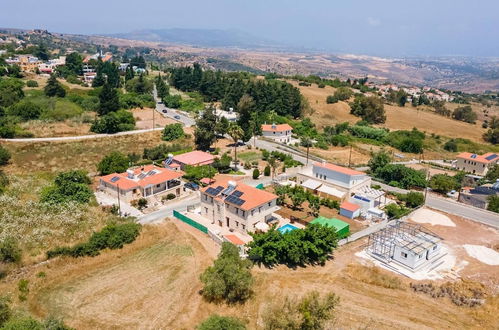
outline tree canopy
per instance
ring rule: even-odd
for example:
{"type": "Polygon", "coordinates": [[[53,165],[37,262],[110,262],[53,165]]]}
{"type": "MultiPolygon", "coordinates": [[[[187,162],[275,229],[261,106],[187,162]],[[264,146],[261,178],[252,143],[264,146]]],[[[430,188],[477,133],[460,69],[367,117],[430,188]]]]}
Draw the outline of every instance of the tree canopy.
{"type": "Polygon", "coordinates": [[[197,328],[199,330],[245,330],[246,328],[243,322],[236,318],[235,317],[221,316],[215,314],[211,316],[200,324],[197,328]]]}
{"type": "Polygon", "coordinates": [[[89,186],[91,182],[86,173],[86,172],[79,170],[72,170],[59,173],[55,179],[53,184],[44,188],[41,193],[40,201],[52,204],[58,204],[67,202],[88,203],[94,195],[89,186]]]}
{"type": "Polygon", "coordinates": [[[129,166],[129,158],[121,152],[117,151],[113,151],[102,159],[97,166],[97,168],[101,175],[107,175],[113,173],[122,173],[126,171],[129,166]]]}
{"type": "Polygon", "coordinates": [[[49,97],[56,97],[54,96],[61,97],[65,97],[66,93],[65,89],[63,87],[58,81],[55,74],[52,74],[49,79],[48,78],[47,84],[44,88],[45,95],[49,97]]]}
{"type": "Polygon", "coordinates": [[[354,100],[350,105],[352,114],[361,118],[369,123],[375,124],[384,123],[386,120],[386,118],[383,101],[379,97],[373,96],[366,97],[364,96],[356,96],[354,100]]]}
{"type": "Polygon", "coordinates": [[[165,126],[162,132],[162,140],[167,141],[171,141],[182,138],[185,136],[182,124],[180,123],[173,123],[175,124],[170,124],[165,126]]]}
{"type": "Polygon", "coordinates": [[[212,266],[208,267],[201,275],[201,280],[203,284],[202,295],[207,301],[234,303],[246,301],[250,296],[252,292],[253,279],[250,270],[253,264],[247,259],[241,259],[238,248],[231,243],[224,242],[220,253],[212,266]]]}

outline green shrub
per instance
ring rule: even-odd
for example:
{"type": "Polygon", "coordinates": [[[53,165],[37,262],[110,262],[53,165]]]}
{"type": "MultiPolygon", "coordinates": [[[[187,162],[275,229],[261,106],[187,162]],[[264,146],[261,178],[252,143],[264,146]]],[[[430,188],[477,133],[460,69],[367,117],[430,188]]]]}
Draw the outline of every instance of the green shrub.
{"type": "Polygon", "coordinates": [[[396,204],[390,204],[385,207],[385,210],[389,218],[393,218],[398,219],[406,215],[410,212],[410,209],[403,207],[405,206],[400,206],[396,204]]]}
{"type": "Polygon", "coordinates": [[[108,114],[104,115],[99,118],[95,120],[90,129],[92,132],[99,133],[114,134],[123,131],[129,131],[135,129],[135,120],[133,116],[130,112],[123,110],[115,112],[111,112],[108,114]]]}
{"type": "Polygon", "coordinates": [[[220,253],[212,266],[208,267],[201,275],[200,279],[203,284],[202,294],[205,299],[212,302],[220,302],[224,301],[228,303],[244,302],[249,298],[252,292],[253,279],[250,270],[253,264],[247,259],[242,259],[239,255],[239,251],[237,247],[231,243],[224,242],[220,253]]]}
{"type": "Polygon", "coordinates": [[[9,115],[18,117],[25,121],[37,119],[41,116],[43,110],[41,106],[30,101],[24,100],[14,105],[9,108],[9,115]]]}
{"type": "Polygon", "coordinates": [[[405,202],[406,207],[414,208],[424,204],[424,197],[423,193],[417,192],[410,192],[406,194],[398,194],[397,197],[399,200],[405,202]]]}
{"type": "Polygon", "coordinates": [[[443,147],[446,151],[453,152],[457,152],[458,150],[458,146],[455,140],[453,138],[445,143],[443,147]]]}
{"type": "Polygon", "coordinates": [[[0,145],[0,166],[8,164],[8,163],[11,158],[11,154],[10,153],[7,149],[0,145]]]}
{"type": "Polygon", "coordinates": [[[264,176],[270,176],[271,172],[271,169],[269,165],[267,165],[264,169],[264,176]]]}
{"type": "Polygon", "coordinates": [[[25,279],[21,279],[18,283],[19,296],[19,300],[21,301],[25,301],[27,300],[27,296],[29,292],[29,280],[25,279]]]}
{"type": "Polygon", "coordinates": [[[79,203],[88,203],[94,195],[89,186],[91,182],[86,173],[86,172],[79,170],[71,170],[73,171],[61,172],[55,179],[53,185],[45,187],[41,192],[40,201],[44,203],[55,204],[59,204],[73,201],[79,203]]]}
{"type": "Polygon", "coordinates": [[[39,86],[37,82],[33,80],[29,80],[26,82],[26,86],[32,88],[37,87],[39,86]]]}
{"type": "Polygon", "coordinates": [[[166,195],[166,199],[169,200],[175,199],[176,197],[177,196],[173,193],[170,193],[166,195]]]}
{"type": "Polygon", "coordinates": [[[254,180],[258,179],[260,175],[260,173],[259,168],[258,170],[257,168],[253,170],[253,172],[252,176],[254,180]]]}
{"type": "Polygon", "coordinates": [[[101,175],[107,175],[113,173],[120,173],[125,172],[128,168],[130,159],[122,153],[118,151],[113,151],[102,159],[97,166],[97,168],[101,175]]]}
{"type": "Polygon", "coordinates": [[[10,299],[6,296],[0,296],[0,327],[1,327],[10,319],[12,315],[12,311],[10,307],[10,299]]]}
{"type": "Polygon", "coordinates": [[[211,316],[200,324],[197,328],[199,330],[245,330],[246,328],[243,322],[236,318],[232,317],[224,316],[220,316],[215,314],[211,316]]]}
{"type": "Polygon", "coordinates": [[[453,190],[459,189],[460,185],[460,182],[457,182],[456,178],[448,175],[449,174],[436,174],[430,179],[428,184],[431,189],[435,191],[440,193],[445,194],[453,190]]]}
{"type": "Polygon", "coordinates": [[[124,224],[111,224],[106,226],[99,232],[94,232],[87,242],[78,244],[72,247],[60,247],[47,251],[47,258],[53,258],[57,256],[70,256],[76,258],[86,256],[94,256],[99,255],[99,252],[107,248],[112,249],[121,249],[126,244],[132,243],[140,233],[141,225],[136,223],[126,223],[124,224]]]}
{"type": "Polygon", "coordinates": [[[19,263],[22,258],[22,252],[19,246],[17,241],[12,237],[8,237],[0,241],[0,262],[7,263],[19,263]]]}
{"type": "Polygon", "coordinates": [[[396,182],[398,187],[405,188],[418,187],[422,188],[426,187],[426,177],[425,172],[416,170],[413,169],[400,164],[389,164],[377,169],[374,174],[378,178],[392,185],[392,182],[396,182]]]}
{"type": "Polygon", "coordinates": [[[181,123],[173,123],[175,124],[170,124],[165,126],[162,133],[162,140],[167,141],[172,141],[178,139],[183,138],[185,134],[181,123]]]}

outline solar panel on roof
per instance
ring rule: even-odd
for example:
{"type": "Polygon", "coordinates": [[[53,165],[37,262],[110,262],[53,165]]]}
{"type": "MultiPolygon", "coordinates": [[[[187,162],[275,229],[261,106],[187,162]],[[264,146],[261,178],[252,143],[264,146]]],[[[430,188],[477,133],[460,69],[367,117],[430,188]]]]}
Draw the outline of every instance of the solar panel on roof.
{"type": "Polygon", "coordinates": [[[234,187],[229,185],[226,189],[222,191],[222,194],[227,195],[228,195],[236,188],[234,187]]]}
{"type": "Polygon", "coordinates": [[[113,179],[112,177],[110,181],[114,183],[115,182],[117,182],[120,178],[118,176],[114,176],[113,179]]]}
{"type": "Polygon", "coordinates": [[[232,196],[239,197],[241,197],[243,194],[243,192],[236,190],[236,192],[235,190],[233,194],[232,192],[232,196]]]}
{"type": "Polygon", "coordinates": [[[476,154],[472,154],[471,157],[472,159],[473,157],[473,159],[477,157],[477,155],[476,154]]]}
{"type": "Polygon", "coordinates": [[[138,175],[138,179],[142,179],[146,177],[148,175],[144,173],[142,173],[138,175]]]}
{"type": "Polygon", "coordinates": [[[239,198],[235,197],[236,199],[234,203],[235,204],[239,206],[243,204],[244,202],[245,204],[245,201],[239,198]]]}
{"type": "Polygon", "coordinates": [[[218,194],[217,193],[216,189],[215,189],[211,187],[209,187],[206,191],[207,194],[214,195],[214,196],[218,194]]]}
{"type": "Polygon", "coordinates": [[[155,174],[157,173],[153,170],[152,170],[146,173],[148,174],[145,175],[150,176],[155,174]]]}
{"type": "Polygon", "coordinates": [[[493,155],[489,155],[488,157],[485,158],[490,161],[491,160],[496,158],[499,156],[496,154],[491,154],[493,155]]]}

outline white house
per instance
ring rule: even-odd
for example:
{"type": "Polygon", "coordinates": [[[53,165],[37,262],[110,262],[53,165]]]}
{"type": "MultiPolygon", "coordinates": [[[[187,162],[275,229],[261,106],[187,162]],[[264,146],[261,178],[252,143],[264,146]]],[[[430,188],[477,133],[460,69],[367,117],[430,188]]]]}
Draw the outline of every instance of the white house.
{"type": "Polygon", "coordinates": [[[229,111],[225,111],[220,109],[215,110],[215,114],[219,120],[223,118],[225,118],[230,122],[236,122],[238,119],[238,113],[234,112],[232,108],[230,108],[229,111]]]}
{"type": "Polygon", "coordinates": [[[353,194],[358,191],[363,191],[369,188],[371,183],[371,178],[365,173],[348,168],[324,162],[321,163],[317,162],[311,168],[309,167],[297,174],[297,183],[303,186],[304,188],[313,192],[320,196],[340,200],[348,199],[353,194]]]}
{"type": "Polygon", "coordinates": [[[278,210],[277,201],[278,196],[266,191],[255,188],[251,186],[233,181],[225,181],[219,180],[207,187],[201,189],[201,216],[207,219],[213,224],[246,234],[246,233],[255,231],[256,225],[260,222],[265,223],[274,218],[273,213],[278,210]]]}
{"type": "Polygon", "coordinates": [[[290,125],[286,124],[281,124],[275,125],[277,124],[267,125],[265,124],[261,127],[262,131],[262,135],[263,137],[275,140],[276,142],[285,143],[289,143],[291,140],[292,132],[292,128],[290,125]]]}

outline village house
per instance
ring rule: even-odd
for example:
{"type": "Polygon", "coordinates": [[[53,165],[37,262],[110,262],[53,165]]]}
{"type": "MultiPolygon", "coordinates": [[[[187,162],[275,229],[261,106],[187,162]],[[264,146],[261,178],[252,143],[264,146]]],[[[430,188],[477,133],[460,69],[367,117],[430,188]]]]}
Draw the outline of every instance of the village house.
{"type": "Polygon", "coordinates": [[[221,120],[223,118],[227,119],[230,122],[236,122],[238,119],[238,113],[233,111],[233,108],[230,108],[229,111],[220,110],[220,109],[215,110],[215,114],[218,119],[219,120],[221,120]]]}
{"type": "Polygon", "coordinates": [[[7,64],[13,65],[17,65],[19,66],[21,71],[24,72],[31,72],[33,73],[37,71],[38,67],[38,66],[43,63],[36,57],[29,55],[17,55],[19,56],[13,58],[9,58],[5,60],[7,64]]]}
{"type": "Polygon", "coordinates": [[[284,143],[288,143],[291,141],[292,131],[292,127],[287,124],[273,124],[269,125],[265,124],[261,126],[262,132],[262,136],[273,140],[277,142],[284,143]]]}
{"type": "Polygon", "coordinates": [[[481,155],[479,155],[467,152],[462,152],[457,156],[455,164],[456,169],[477,175],[481,176],[485,176],[490,168],[494,165],[499,161],[499,155],[492,153],[488,153],[481,155]]]}
{"type": "Polygon", "coordinates": [[[133,169],[129,169],[123,173],[113,173],[99,178],[99,189],[109,194],[117,196],[118,192],[122,200],[129,201],[141,198],[148,198],[153,196],[157,197],[162,195],[173,194],[177,196],[181,196],[183,189],[183,182],[181,178],[184,173],[181,171],[175,171],[153,165],[147,165],[133,169]]]}
{"type": "Polygon", "coordinates": [[[342,201],[348,198],[357,192],[361,192],[370,188],[371,178],[365,173],[348,168],[324,162],[315,162],[312,167],[308,167],[297,175],[297,183],[309,191],[324,198],[328,198],[342,201]]]}
{"type": "Polygon", "coordinates": [[[463,188],[459,194],[458,201],[468,205],[484,209],[487,209],[490,197],[499,195],[499,182],[492,184],[486,184],[473,188],[463,188]]]}
{"type": "Polygon", "coordinates": [[[227,228],[232,231],[237,231],[244,234],[255,231],[259,222],[265,224],[274,218],[273,213],[278,210],[277,201],[278,196],[269,192],[241,183],[233,181],[222,181],[220,180],[209,186],[201,189],[201,215],[213,224],[223,228],[227,228]]]}
{"type": "Polygon", "coordinates": [[[212,154],[202,151],[196,150],[193,151],[174,156],[171,154],[169,154],[167,159],[164,162],[164,166],[171,169],[176,170],[180,169],[181,170],[185,169],[186,166],[198,166],[209,165],[213,163],[215,158],[212,154]]]}

